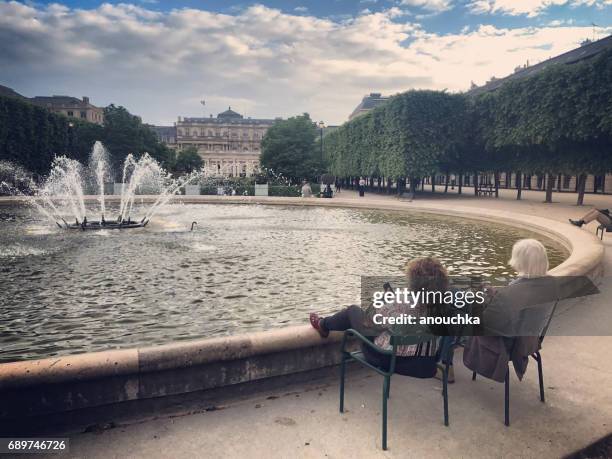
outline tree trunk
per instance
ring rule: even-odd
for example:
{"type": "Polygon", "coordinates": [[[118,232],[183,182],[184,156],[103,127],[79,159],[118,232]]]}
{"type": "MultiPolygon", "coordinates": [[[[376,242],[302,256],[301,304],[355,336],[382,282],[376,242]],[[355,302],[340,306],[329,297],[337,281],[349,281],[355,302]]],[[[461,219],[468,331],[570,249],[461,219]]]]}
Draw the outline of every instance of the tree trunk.
{"type": "Polygon", "coordinates": [[[499,176],[499,172],[495,172],[494,175],[495,196],[497,199],[499,196],[499,183],[500,181],[499,176]]]}
{"type": "Polygon", "coordinates": [[[458,194],[461,195],[462,193],[463,177],[463,173],[460,173],[458,177],[458,194]]]}
{"type": "Polygon", "coordinates": [[[447,193],[448,191],[449,174],[448,171],[445,175],[445,184],[444,193],[447,193]]]}
{"type": "Polygon", "coordinates": [[[478,173],[474,173],[473,177],[474,177],[473,183],[474,189],[474,195],[478,196],[478,180],[479,176],[478,173]]]}
{"type": "Polygon", "coordinates": [[[557,179],[557,191],[559,192],[561,191],[562,175],[560,174],[558,174],[557,179]]]}
{"type": "Polygon", "coordinates": [[[391,194],[392,185],[392,181],[391,178],[387,177],[387,194],[391,194]]]}
{"type": "Polygon", "coordinates": [[[579,206],[583,205],[585,191],[586,179],[586,174],[581,174],[577,176],[577,190],[578,194],[577,201],[577,205],[579,206]]]}
{"type": "Polygon", "coordinates": [[[511,183],[512,173],[510,172],[506,172],[505,175],[505,187],[507,190],[510,186],[511,188],[511,183]]]}
{"type": "Polygon", "coordinates": [[[523,177],[521,171],[517,171],[516,174],[517,198],[516,196],[516,200],[521,200],[522,191],[522,187],[523,177]]]}
{"type": "Polygon", "coordinates": [[[414,195],[416,192],[417,181],[415,177],[411,177],[410,180],[410,192],[414,195]]]}
{"type": "Polygon", "coordinates": [[[435,193],[435,175],[432,175],[431,178],[431,183],[432,193],[435,193]]]}
{"type": "Polygon", "coordinates": [[[545,202],[548,203],[552,203],[552,198],[554,183],[554,175],[550,173],[546,173],[548,174],[545,174],[544,179],[546,179],[546,187],[545,202]]]}

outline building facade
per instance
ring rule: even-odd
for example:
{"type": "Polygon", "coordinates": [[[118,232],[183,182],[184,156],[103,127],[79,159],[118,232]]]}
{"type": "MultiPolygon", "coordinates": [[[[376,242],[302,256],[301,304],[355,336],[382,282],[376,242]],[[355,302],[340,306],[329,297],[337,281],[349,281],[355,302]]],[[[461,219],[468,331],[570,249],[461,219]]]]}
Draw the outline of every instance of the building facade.
{"type": "Polygon", "coordinates": [[[390,98],[387,96],[382,96],[381,93],[371,93],[368,95],[364,96],[361,102],[353,111],[349,116],[349,121],[362,114],[366,113],[375,108],[386,102],[390,98]]]}
{"type": "Polygon", "coordinates": [[[101,125],[104,125],[104,109],[91,104],[89,98],[84,96],[80,99],[69,96],[60,96],[54,95],[49,97],[45,96],[37,96],[29,99],[30,102],[38,106],[46,108],[52,112],[62,114],[70,118],[75,118],[101,125]]]}
{"type": "Polygon", "coordinates": [[[179,117],[176,123],[176,142],[174,146],[177,151],[192,147],[196,148],[204,163],[205,171],[214,175],[235,176],[251,176],[258,169],[261,150],[261,141],[267,131],[278,119],[258,119],[246,118],[242,115],[234,111],[230,108],[213,118],[212,114],[209,118],[179,117]]]}
{"type": "Polygon", "coordinates": [[[150,127],[156,135],[158,140],[159,141],[171,147],[176,144],[176,126],[150,126],[150,127]]]}

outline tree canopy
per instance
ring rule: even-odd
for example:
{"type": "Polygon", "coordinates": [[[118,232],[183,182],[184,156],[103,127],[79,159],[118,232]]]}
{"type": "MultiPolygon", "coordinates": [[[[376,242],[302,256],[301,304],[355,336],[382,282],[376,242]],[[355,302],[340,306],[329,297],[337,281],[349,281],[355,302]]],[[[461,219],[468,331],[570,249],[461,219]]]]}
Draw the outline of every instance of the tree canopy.
{"type": "Polygon", "coordinates": [[[281,174],[294,180],[316,177],[322,170],[322,160],[317,139],[318,130],[307,113],[302,115],[279,121],[269,128],[262,140],[262,150],[260,162],[263,167],[271,169],[277,174],[281,174]]]}
{"type": "Polygon", "coordinates": [[[494,172],[511,170],[542,174],[603,174],[612,171],[612,51],[606,51],[592,59],[570,65],[554,65],[529,77],[509,81],[494,91],[475,96],[468,93],[453,94],[437,91],[409,91],[393,97],[385,104],[346,123],[326,137],[325,156],[330,172],[340,176],[407,177],[422,177],[438,173],[494,172]]]}
{"type": "Polygon", "coordinates": [[[124,107],[111,104],[104,109],[105,122],[101,140],[109,152],[114,166],[122,163],[127,155],[131,153],[137,155],[147,152],[167,168],[172,168],[175,160],[174,152],[158,141],[155,133],[146,125],[142,123],[140,117],[133,115],[124,107]]]}
{"type": "Polygon", "coordinates": [[[174,171],[180,174],[185,173],[189,173],[202,168],[203,164],[203,161],[195,147],[190,147],[186,149],[179,152],[173,167],[174,171]]]}
{"type": "Polygon", "coordinates": [[[0,96],[0,160],[5,160],[22,166],[32,172],[46,175],[55,155],[65,155],[86,164],[95,140],[100,140],[108,150],[113,164],[121,164],[129,152],[138,155],[147,152],[168,168],[172,168],[174,164],[174,152],[157,140],[155,133],[136,116],[132,115],[123,107],[109,106],[105,108],[105,122],[103,126],[53,113],[46,109],[17,98],[0,96]]]}

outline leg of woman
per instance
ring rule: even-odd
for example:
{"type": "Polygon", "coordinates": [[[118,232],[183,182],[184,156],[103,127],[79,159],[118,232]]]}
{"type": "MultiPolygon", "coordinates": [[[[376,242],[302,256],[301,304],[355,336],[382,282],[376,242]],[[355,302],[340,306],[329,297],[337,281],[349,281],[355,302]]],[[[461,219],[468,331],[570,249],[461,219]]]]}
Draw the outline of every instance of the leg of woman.
{"type": "Polygon", "coordinates": [[[591,209],[586,215],[581,218],[581,220],[585,222],[583,223],[588,223],[592,221],[597,219],[599,215],[603,215],[596,209],[591,209]]]}
{"type": "Polygon", "coordinates": [[[608,226],[612,224],[612,218],[611,218],[607,215],[603,213],[598,211],[598,214],[596,218],[597,221],[602,224],[608,226]]]}
{"type": "Polygon", "coordinates": [[[576,226],[580,227],[585,224],[589,223],[594,220],[598,218],[599,215],[604,215],[601,212],[596,209],[592,209],[586,213],[581,219],[577,220],[575,220],[569,219],[570,223],[576,226]]]}
{"type": "Polygon", "coordinates": [[[324,330],[331,331],[343,331],[350,328],[353,329],[367,337],[372,336],[377,336],[376,332],[368,328],[366,324],[364,311],[359,305],[352,305],[335,314],[321,319],[319,323],[324,330]]]}

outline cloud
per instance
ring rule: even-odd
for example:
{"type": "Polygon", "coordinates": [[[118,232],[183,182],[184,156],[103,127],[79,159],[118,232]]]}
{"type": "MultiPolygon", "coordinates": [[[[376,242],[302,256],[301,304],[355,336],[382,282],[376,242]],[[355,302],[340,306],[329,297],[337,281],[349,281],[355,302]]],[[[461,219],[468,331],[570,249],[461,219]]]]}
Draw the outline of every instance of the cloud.
{"type": "MultiPolygon", "coordinates": [[[[591,27],[556,27],[501,29],[486,24],[459,33],[442,35],[428,32],[418,24],[407,22],[398,8],[361,15],[350,19],[334,20],[285,13],[258,4],[229,15],[185,8],[162,13],[139,6],[104,4],[94,9],[71,9],[63,5],[31,6],[16,2],[0,2],[0,63],[2,83],[28,96],[56,94],[87,95],[98,105],[113,103],[124,105],[149,123],[171,123],[178,116],[199,116],[218,113],[229,106],[252,117],[286,117],[306,111],[330,125],[343,122],[365,94],[373,91],[391,94],[415,88],[466,90],[472,80],[481,85],[492,76],[502,77],[527,61],[534,63],[576,47],[585,38],[593,36],[591,27]],[[207,100],[204,110],[198,102],[203,99],[207,100]]],[[[609,34],[612,29],[600,28],[598,34],[609,34]]]]}
{"type": "Polygon", "coordinates": [[[451,9],[452,5],[452,0],[401,0],[400,4],[405,6],[418,7],[428,11],[435,12],[442,12],[451,9]]]}
{"type": "Polygon", "coordinates": [[[598,9],[603,9],[603,8],[608,6],[612,6],[612,0],[573,0],[572,2],[572,6],[584,6],[595,7],[598,9]]]}
{"type": "Polygon", "coordinates": [[[525,15],[528,17],[534,17],[540,15],[551,6],[570,5],[571,7],[584,6],[596,7],[600,9],[604,7],[612,4],[612,0],[471,0],[467,5],[469,10],[473,13],[478,14],[495,14],[518,15],[525,15]]]}
{"type": "Polygon", "coordinates": [[[298,13],[304,13],[308,12],[308,8],[305,6],[298,6],[294,8],[294,11],[298,13]]]}
{"type": "Polygon", "coordinates": [[[544,10],[553,5],[562,5],[567,4],[569,0],[473,0],[468,4],[468,8],[474,13],[479,14],[499,14],[497,13],[512,15],[526,15],[530,18],[541,14],[544,10]]]}
{"type": "Polygon", "coordinates": [[[567,25],[571,25],[575,23],[574,19],[569,19],[565,20],[552,20],[548,22],[548,25],[552,27],[557,27],[567,25]]]}

